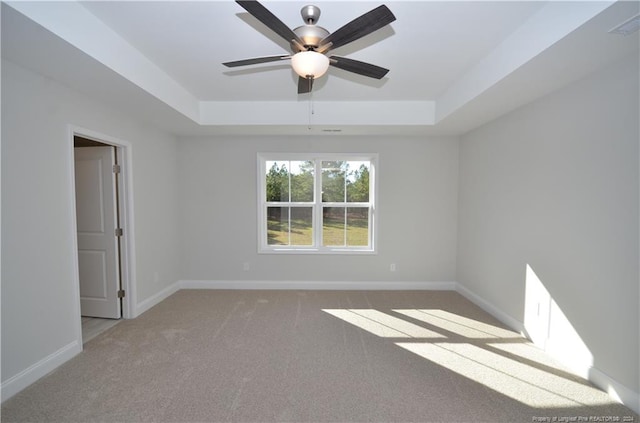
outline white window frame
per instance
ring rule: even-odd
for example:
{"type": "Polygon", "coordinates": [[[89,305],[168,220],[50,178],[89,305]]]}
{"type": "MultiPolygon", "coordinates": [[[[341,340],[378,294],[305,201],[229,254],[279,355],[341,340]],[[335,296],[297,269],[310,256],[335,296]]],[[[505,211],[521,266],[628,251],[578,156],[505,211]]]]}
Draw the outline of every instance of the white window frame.
{"type": "Polygon", "coordinates": [[[378,154],[374,153],[363,154],[359,153],[258,153],[257,162],[258,166],[257,179],[257,210],[258,254],[377,254],[376,246],[377,232],[377,182],[378,154]],[[277,206],[277,203],[266,202],[266,165],[267,161],[314,161],[315,165],[314,180],[314,203],[306,203],[286,202],[281,206],[311,206],[313,223],[313,246],[271,245],[267,244],[268,237],[267,222],[267,206],[277,206]],[[322,202],[322,184],[321,161],[370,161],[369,178],[369,203],[322,202]],[[369,227],[368,231],[369,241],[369,246],[322,246],[322,207],[369,207],[369,227]]]}

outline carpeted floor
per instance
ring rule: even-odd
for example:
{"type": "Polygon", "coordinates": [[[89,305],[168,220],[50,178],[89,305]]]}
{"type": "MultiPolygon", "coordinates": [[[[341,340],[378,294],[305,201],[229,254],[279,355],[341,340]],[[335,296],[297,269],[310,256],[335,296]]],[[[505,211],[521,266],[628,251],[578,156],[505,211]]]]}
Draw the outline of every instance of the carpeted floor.
{"type": "Polygon", "coordinates": [[[220,291],[182,290],[134,320],[126,320],[86,344],[84,352],[2,405],[2,422],[462,422],[530,422],[547,417],[561,421],[605,417],[638,422],[638,416],[583,380],[570,374],[516,334],[455,292],[287,291],[220,291]]]}

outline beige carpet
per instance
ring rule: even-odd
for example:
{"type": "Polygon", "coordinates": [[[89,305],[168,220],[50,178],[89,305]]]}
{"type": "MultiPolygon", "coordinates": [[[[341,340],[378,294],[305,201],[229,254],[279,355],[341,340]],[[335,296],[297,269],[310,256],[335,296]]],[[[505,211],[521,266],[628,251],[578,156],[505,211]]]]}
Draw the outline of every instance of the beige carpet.
{"type": "Polygon", "coordinates": [[[124,321],[87,343],[83,353],[3,404],[2,422],[342,422],[531,422],[543,417],[570,418],[614,417],[623,420],[627,415],[637,422],[638,416],[586,382],[574,376],[458,294],[449,292],[213,291],[180,291],[137,319],[124,321]]]}

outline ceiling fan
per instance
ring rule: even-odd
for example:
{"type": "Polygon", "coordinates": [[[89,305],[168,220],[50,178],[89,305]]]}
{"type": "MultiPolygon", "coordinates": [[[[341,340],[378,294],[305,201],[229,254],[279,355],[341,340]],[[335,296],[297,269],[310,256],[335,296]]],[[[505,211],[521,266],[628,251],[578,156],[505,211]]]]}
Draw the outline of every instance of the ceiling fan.
{"type": "Polygon", "coordinates": [[[283,55],[260,57],[223,63],[226,67],[236,67],[291,59],[291,63],[294,70],[299,76],[298,85],[298,94],[311,92],[314,80],[324,74],[330,65],[354,73],[377,79],[383,78],[389,70],[375,65],[335,55],[326,56],[330,50],[343,46],[382,28],[396,19],[392,12],[384,5],[377,7],[346,24],[332,33],[321,27],[316,25],[320,15],[320,10],[317,6],[311,5],[303,6],[301,14],[305,24],[292,30],[260,3],[254,0],[241,1],[235,0],[240,6],[278,35],[290,43],[293,55],[283,55]]]}

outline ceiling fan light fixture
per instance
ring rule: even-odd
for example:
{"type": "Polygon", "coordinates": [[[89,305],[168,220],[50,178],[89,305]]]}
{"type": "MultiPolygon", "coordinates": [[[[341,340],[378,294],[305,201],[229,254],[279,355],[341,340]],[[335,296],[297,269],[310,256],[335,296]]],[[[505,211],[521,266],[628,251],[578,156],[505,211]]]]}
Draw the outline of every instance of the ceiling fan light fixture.
{"type": "Polygon", "coordinates": [[[383,78],[389,70],[368,63],[333,55],[329,58],[327,54],[332,49],[338,48],[362,38],[394,22],[396,18],[386,5],[381,5],[354,19],[331,33],[316,24],[320,15],[320,10],[317,6],[311,5],[305,6],[301,11],[301,15],[305,24],[294,29],[291,29],[257,0],[236,0],[237,3],[256,19],[266,26],[276,35],[289,42],[293,55],[259,57],[222,63],[227,67],[233,67],[280,61],[284,59],[291,59],[292,68],[298,76],[298,94],[312,93],[313,80],[323,76],[331,65],[343,70],[368,77],[378,79],[383,78]]]}
{"type": "Polygon", "coordinates": [[[314,79],[318,78],[325,74],[329,66],[329,58],[323,54],[313,51],[305,51],[303,52],[299,52],[292,56],[291,63],[294,71],[301,77],[306,78],[311,76],[314,79]]]}

